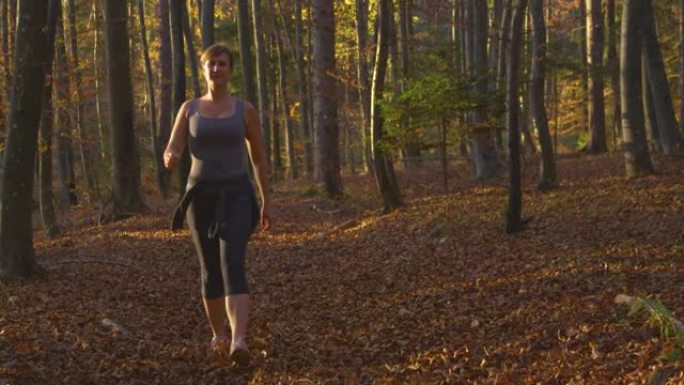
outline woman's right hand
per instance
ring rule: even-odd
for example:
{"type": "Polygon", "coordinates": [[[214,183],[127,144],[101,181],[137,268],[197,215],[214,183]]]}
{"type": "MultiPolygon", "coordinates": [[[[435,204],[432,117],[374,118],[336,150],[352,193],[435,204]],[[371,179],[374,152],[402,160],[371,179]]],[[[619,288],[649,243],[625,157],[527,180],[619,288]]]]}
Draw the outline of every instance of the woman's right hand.
{"type": "Polygon", "coordinates": [[[167,150],[164,154],[164,166],[169,170],[174,170],[177,166],[179,162],[179,155],[176,153],[167,150]]]}

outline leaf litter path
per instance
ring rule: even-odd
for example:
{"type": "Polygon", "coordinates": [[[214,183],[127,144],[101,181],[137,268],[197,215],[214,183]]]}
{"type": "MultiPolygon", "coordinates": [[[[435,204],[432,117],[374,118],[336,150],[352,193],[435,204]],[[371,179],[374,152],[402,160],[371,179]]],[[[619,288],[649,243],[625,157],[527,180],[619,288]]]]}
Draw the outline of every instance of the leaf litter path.
{"type": "Polygon", "coordinates": [[[669,345],[641,318],[632,319],[612,300],[620,293],[658,298],[679,317],[684,316],[684,161],[658,160],[658,175],[630,180],[623,178],[621,155],[560,159],[561,188],[543,196],[533,190],[536,164],[528,163],[523,213],[530,220],[524,233],[503,235],[502,213],[506,198],[505,175],[488,185],[469,181],[467,166],[453,167],[449,194],[441,193],[439,174],[420,169],[399,175],[408,204],[395,213],[380,217],[372,179],[364,176],[344,179],[350,196],[335,203],[306,193],[304,185],[280,184],[275,187],[275,229],[254,236],[247,262],[254,302],[250,344],[256,362],[253,368],[239,373],[206,358],[209,331],[199,301],[198,267],[188,234],[167,231],[169,203],[160,203],[151,213],[104,226],[73,225],[59,240],[36,240],[37,255],[47,271],[27,280],[3,284],[0,299],[0,384],[14,384],[565,384],[641,384],[658,377],[682,384],[682,361],[662,361],[657,358],[669,345]]]}

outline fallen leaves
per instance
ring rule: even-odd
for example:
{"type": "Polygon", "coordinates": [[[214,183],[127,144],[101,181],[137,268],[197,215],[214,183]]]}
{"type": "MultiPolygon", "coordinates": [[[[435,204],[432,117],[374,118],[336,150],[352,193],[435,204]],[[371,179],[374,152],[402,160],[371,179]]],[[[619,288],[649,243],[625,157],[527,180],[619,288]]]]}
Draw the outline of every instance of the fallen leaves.
{"type": "MultiPolygon", "coordinates": [[[[629,300],[623,295],[658,298],[681,318],[684,265],[684,169],[682,161],[659,164],[660,175],[628,180],[619,176],[621,156],[560,159],[558,164],[563,178],[561,188],[543,196],[534,190],[534,175],[526,177],[523,215],[530,219],[527,230],[514,236],[503,235],[501,212],[506,189],[504,178],[485,185],[469,180],[452,181],[453,191],[447,195],[436,194],[438,174],[426,167],[397,175],[410,193],[405,208],[381,217],[369,177],[352,177],[345,182],[350,198],[332,202],[317,196],[303,196],[301,184],[276,184],[273,232],[255,234],[247,261],[254,304],[250,329],[251,347],[257,365],[245,372],[236,372],[206,357],[210,333],[200,304],[197,260],[187,234],[167,231],[167,211],[151,213],[98,227],[72,226],[58,240],[37,240],[37,253],[47,272],[24,281],[0,285],[0,381],[10,384],[269,384],[548,384],[613,384],[684,381],[680,362],[657,361],[667,344],[650,326],[628,319],[620,304],[629,300]]],[[[458,175],[468,175],[465,164],[458,169],[458,175]]],[[[170,203],[156,205],[170,211],[170,203]]]]}

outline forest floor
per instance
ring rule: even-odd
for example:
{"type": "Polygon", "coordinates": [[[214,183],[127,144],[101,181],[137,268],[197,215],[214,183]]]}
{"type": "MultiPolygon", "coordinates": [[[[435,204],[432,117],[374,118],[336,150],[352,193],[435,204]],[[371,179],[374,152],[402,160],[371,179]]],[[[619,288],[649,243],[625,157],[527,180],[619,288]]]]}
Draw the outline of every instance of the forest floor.
{"type": "Polygon", "coordinates": [[[628,316],[629,306],[614,303],[619,294],[656,299],[684,320],[684,160],[657,159],[655,176],[625,179],[622,155],[568,157],[558,160],[561,188],[543,195],[535,191],[536,163],[528,162],[525,181],[523,215],[528,220],[526,229],[512,236],[504,233],[503,215],[507,194],[505,173],[495,181],[484,184],[473,181],[467,164],[455,165],[450,171],[449,192],[445,194],[434,163],[398,174],[405,196],[405,207],[382,216],[372,177],[345,177],[346,198],[330,202],[301,182],[275,184],[273,231],[256,233],[250,246],[248,270],[254,301],[250,343],[255,365],[241,372],[206,357],[210,333],[199,300],[198,266],[188,233],[167,230],[172,202],[149,202],[149,213],[102,226],[89,225],[84,217],[73,216],[59,239],[48,240],[37,234],[36,253],[45,271],[25,280],[2,284],[0,292],[0,383],[4,385],[45,384],[250,384],[255,385],[462,384],[684,384],[684,360],[675,356],[677,343],[660,335],[658,324],[649,323],[645,315],[628,316]]]}

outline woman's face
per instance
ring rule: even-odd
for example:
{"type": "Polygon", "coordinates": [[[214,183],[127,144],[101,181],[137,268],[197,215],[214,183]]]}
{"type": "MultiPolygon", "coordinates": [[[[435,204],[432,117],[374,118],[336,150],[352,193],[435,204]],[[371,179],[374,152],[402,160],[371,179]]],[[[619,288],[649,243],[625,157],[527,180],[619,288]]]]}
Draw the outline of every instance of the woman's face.
{"type": "Polygon", "coordinates": [[[204,62],[203,66],[205,79],[208,83],[221,84],[227,84],[230,77],[231,71],[229,58],[227,54],[221,54],[211,58],[204,62]]]}

